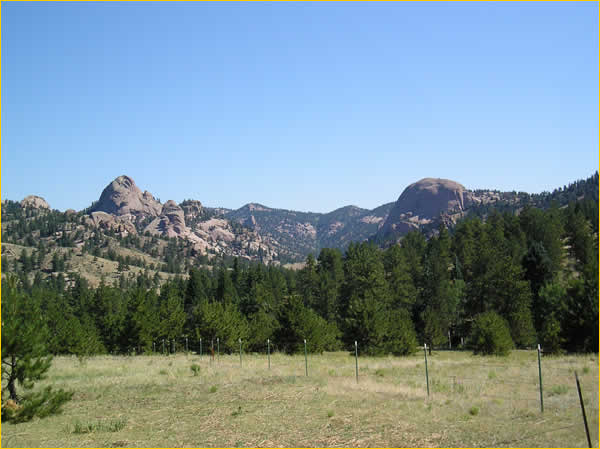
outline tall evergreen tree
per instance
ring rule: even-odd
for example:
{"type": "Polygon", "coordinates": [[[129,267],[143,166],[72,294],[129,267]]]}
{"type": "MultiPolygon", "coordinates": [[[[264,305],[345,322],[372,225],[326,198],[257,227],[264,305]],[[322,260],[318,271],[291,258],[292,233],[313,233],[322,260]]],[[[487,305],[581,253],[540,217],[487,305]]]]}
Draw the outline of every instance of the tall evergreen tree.
{"type": "Polygon", "coordinates": [[[391,302],[380,252],[374,245],[366,243],[351,244],[347,250],[344,262],[344,281],[342,292],[344,323],[344,341],[350,347],[356,339],[364,352],[370,354],[383,354],[385,350],[385,337],[388,332],[388,312],[391,307],[391,302]]]}

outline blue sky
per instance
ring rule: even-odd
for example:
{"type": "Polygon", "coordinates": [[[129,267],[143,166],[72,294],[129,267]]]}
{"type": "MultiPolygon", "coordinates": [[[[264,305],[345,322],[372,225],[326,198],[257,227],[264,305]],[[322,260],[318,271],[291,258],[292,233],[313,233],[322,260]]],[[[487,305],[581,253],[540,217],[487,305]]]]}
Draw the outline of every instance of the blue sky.
{"type": "Polygon", "coordinates": [[[210,206],[239,207],[251,201],[274,207],[325,212],[350,204],[371,208],[395,200],[406,186],[426,176],[454,179],[467,187],[541,192],[590,175],[598,168],[598,16],[598,3],[117,3],[1,3],[2,199],[19,200],[29,194],[41,195],[57,210],[86,208],[113,178],[125,173],[162,201],[195,198],[210,206]]]}

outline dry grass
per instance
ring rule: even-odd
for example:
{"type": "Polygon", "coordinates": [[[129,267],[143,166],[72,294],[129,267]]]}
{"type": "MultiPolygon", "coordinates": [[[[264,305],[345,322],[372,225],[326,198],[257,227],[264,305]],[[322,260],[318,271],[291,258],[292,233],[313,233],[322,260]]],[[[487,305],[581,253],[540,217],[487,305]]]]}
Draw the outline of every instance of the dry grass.
{"type": "Polygon", "coordinates": [[[309,356],[309,377],[304,376],[304,357],[273,354],[269,371],[265,355],[245,355],[240,368],[239,355],[222,356],[213,363],[196,355],[117,357],[105,356],[92,358],[82,364],[75,358],[57,357],[47,382],[75,391],[74,399],[66,406],[64,414],[23,424],[2,426],[2,446],[41,447],[116,447],[120,446],[151,447],[433,447],[471,446],[574,447],[587,445],[573,373],[577,369],[582,382],[594,445],[598,447],[598,356],[545,357],[542,361],[545,413],[540,413],[537,357],[534,351],[515,351],[509,358],[486,358],[458,352],[436,352],[429,360],[430,394],[427,398],[423,353],[404,358],[359,358],[359,383],[355,380],[354,359],[345,352],[309,356]],[[201,368],[195,374],[191,367],[195,364],[201,368]]]}
{"type": "MultiPolygon", "coordinates": [[[[71,248],[55,247],[45,256],[42,268],[50,271],[52,258],[55,253],[67,256],[66,273],[76,273],[87,280],[91,287],[97,288],[103,279],[106,284],[117,282],[122,274],[118,271],[118,262],[100,257],[96,257],[87,253],[82,253],[81,248],[71,248]]],[[[144,260],[148,264],[153,264],[159,267],[164,265],[159,259],[155,259],[140,251],[134,249],[124,248],[117,245],[111,245],[116,254],[124,257],[128,256],[144,260]]],[[[36,248],[7,243],[2,243],[3,250],[9,262],[19,258],[24,249],[29,257],[36,248]]],[[[134,265],[129,265],[124,273],[128,277],[132,275],[136,277],[145,272],[145,269],[134,265]]],[[[177,275],[160,271],[158,273],[161,284],[177,275]]],[[[29,280],[33,281],[36,271],[29,273],[29,280]]],[[[188,274],[179,274],[186,279],[188,274]]],[[[152,276],[156,270],[151,270],[152,276]]]]}

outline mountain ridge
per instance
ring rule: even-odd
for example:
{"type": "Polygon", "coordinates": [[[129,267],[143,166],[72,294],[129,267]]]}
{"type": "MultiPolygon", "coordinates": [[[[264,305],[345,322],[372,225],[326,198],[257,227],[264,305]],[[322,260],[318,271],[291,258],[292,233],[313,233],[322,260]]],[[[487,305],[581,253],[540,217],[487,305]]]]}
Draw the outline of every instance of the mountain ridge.
{"type": "MultiPolygon", "coordinates": [[[[450,227],[469,213],[485,214],[490,207],[516,208],[542,201],[547,201],[548,195],[505,192],[484,189],[472,190],[453,180],[438,178],[424,178],[407,186],[396,200],[371,209],[366,209],[353,205],[345,205],[327,213],[297,211],[289,209],[273,208],[257,202],[248,203],[237,209],[206,207],[198,199],[187,199],[178,204],[173,199],[162,203],[147,190],[142,191],[131,177],[122,174],[107,184],[96,201],[88,208],[78,212],[70,210],[69,214],[79,214],[85,226],[119,234],[122,239],[131,236],[150,238],[182,239],[195,253],[211,257],[217,255],[238,257],[270,263],[290,263],[303,261],[309,253],[317,254],[324,246],[343,250],[353,241],[397,242],[406,233],[415,230],[431,232],[442,222],[450,227]]],[[[50,210],[48,203],[40,196],[27,196],[19,205],[24,208],[41,212],[50,210]]]]}

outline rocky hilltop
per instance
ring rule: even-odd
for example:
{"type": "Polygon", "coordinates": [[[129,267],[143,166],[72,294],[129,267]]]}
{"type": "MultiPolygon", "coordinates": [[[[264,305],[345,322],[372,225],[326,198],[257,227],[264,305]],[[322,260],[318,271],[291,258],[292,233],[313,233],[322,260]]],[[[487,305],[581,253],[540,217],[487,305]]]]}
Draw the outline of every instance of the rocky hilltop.
{"type": "Polygon", "coordinates": [[[474,204],[479,202],[473,193],[460,184],[452,180],[436,178],[425,178],[408,186],[402,193],[394,205],[378,234],[386,237],[392,235],[402,235],[423,225],[432,223],[442,216],[450,217],[453,222],[474,204]]]}
{"type": "MultiPolygon", "coordinates": [[[[54,226],[47,227],[56,238],[71,239],[77,244],[85,245],[90,238],[96,242],[98,233],[133,242],[145,251],[151,251],[158,239],[166,245],[172,245],[176,241],[197,257],[233,256],[270,263],[303,262],[309,253],[318,254],[321,248],[337,248],[343,251],[351,243],[369,239],[381,244],[393,243],[412,230],[420,230],[428,234],[433,233],[441,221],[452,227],[466,213],[476,213],[484,217],[491,205],[502,210],[516,210],[526,204],[532,204],[533,196],[523,193],[482,190],[471,191],[456,181],[437,178],[425,178],[406,187],[395,203],[388,203],[371,210],[353,206],[346,206],[327,213],[314,213],[272,208],[256,203],[250,203],[236,210],[206,207],[198,200],[188,199],[180,203],[170,200],[163,204],[147,191],[142,191],[130,176],[122,175],[110,182],[102,191],[99,200],[82,212],[66,211],[64,219],[74,223],[63,230],[54,226]]],[[[31,195],[19,202],[2,201],[3,217],[15,208],[27,209],[27,215],[55,213],[43,198],[31,195]]],[[[536,201],[546,208],[550,195],[540,194],[536,201]]]]}
{"type": "Polygon", "coordinates": [[[46,209],[51,210],[50,206],[44,198],[34,195],[29,195],[23,199],[20,203],[21,207],[26,208],[42,209],[46,209]]]}
{"type": "Polygon", "coordinates": [[[185,239],[200,253],[238,256],[270,262],[294,262],[304,260],[309,253],[318,253],[322,247],[336,247],[344,250],[350,242],[366,240],[381,228],[391,208],[392,202],[369,211],[355,206],[347,206],[325,214],[271,208],[257,203],[250,203],[236,210],[206,208],[197,200],[186,200],[179,204],[172,200],[162,204],[147,191],[142,192],[133,179],[123,174],[110,182],[102,192],[99,199],[87,212],[86,224],[112,230],[125,235],[133,234],[185,239]]]}
{"type": "Polygon", "coordinates": [[[179,238],[189,243],[197,253],[212,256],[217,254],[250,258],[255,254],[260,254],[262,261],[268,263],[278,258],[278,249],[276,244],[265,243],[260,235],[250,229],[244,229],[223,219],[215,219],[221,212],[203,207],[201,202],[196,200],[187,200],[178,205],[173,199],[162,204],[148,191],[142,192],[133,179],[123,174],[114,180],[103,190],[99,200],[90,209],[86,219],[88,224],[106,229],[111,229],[120,233],[122,237],[129,235],[146,235],[170,238],[179,238]]]}
{"type": "Polygon", "coordinates": [[[119,216],[131,214],[137,216],[159,216],[162,210],[162,205],[147,191],[142,192],[137,186],[132,178],[126,175],[122,175],[113,180],[103,191],[98,201],[92,208],[91,212],[103,212],[119,216]]]}
{"type": "MultiPolygon", "coordinates": [[[[29,270],[29,283],[39,278],[51,278],[74,286],[78,275],[93,285],[123,283],[124,279],[144,273],[153,284],[158,285],[177,275],[185,275],[190,267],[217,265],[225,258],[232,257],[276,265],[283,263],[298,269],[309,253],[317,255],[321,248],[337,248],[343,251],[350,243],[369,239],[384,247],[398,242],[407,231],[418,230],[428,236],[435,233],[440,221],[452,226],[466,214],[476,215],[484,219],[493,211],[517,213],[524,207],[531,206],[543,209],[590,200],[598,204],[598,172],[592,176],[551,192],[536,194],[467,189],[459,183],[444,179],[426,178],[408,186],[396,201],[371,210],[349,205],[325,214],[271,208],[254,202],[236,210],[206,207],[199,200],[187,199],[179,204],[171,200],[163,204],[147,192],[142,192],[130,177],[121,176],[110,182],[92,206],[79,212],[69,209],[64,212],[53,210],[42,197],[29,196],[20,201],[2,200],[1,209],[3,270],[24,273],[19,270],[29,270]]],[[[586,208],[593,213],[588,201],[586,208]]]]}

